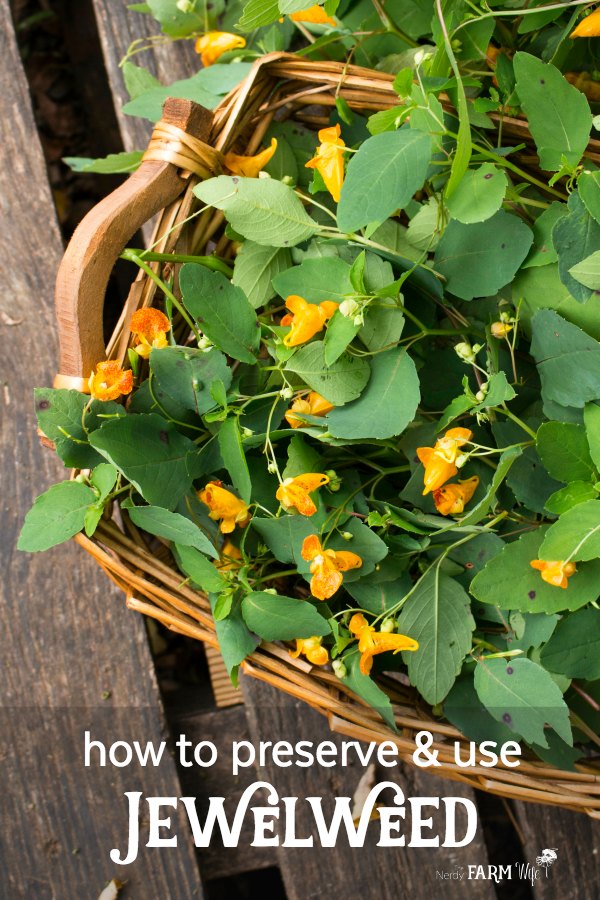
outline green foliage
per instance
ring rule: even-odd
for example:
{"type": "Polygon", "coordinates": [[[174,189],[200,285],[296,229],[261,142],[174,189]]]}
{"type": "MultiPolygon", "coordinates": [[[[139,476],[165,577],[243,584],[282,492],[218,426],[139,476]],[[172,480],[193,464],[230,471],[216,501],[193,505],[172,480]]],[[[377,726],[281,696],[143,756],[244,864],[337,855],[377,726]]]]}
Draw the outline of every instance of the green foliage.
{"type": "Polygon", "coordinates": [[[370,373],[370,366],[363,358],[343,354],[329,367],[325,360],[325,348],[323,342],[316,341],[297,350],[286,366],[286,370],[296,374],[311,388],[337,407],[350,402],[360,396],[369,379],[370,373]]]}
{"type": "Polygon", "coordinates": [[[232,283],[241,289],[252,306],[257,309],[265,305],[275,294],[274,282],[278,275],[291,265],[291,258],[290,253],[286,248],[262,246],[251,241],[245,241],[237,254],[235,262],[232,283]]]}
{"type": "Polygon", "coordinates": [[[82,530],[87,510],[96,498],[92,489],[84,484],[72,481],[54,485],[37,499],[25,519],[18,543],[18,549],[28,552],[36,552],[46,550],[68,539],[82,530]]]}
{"type": "Polygon", "coordinates": [[[128,505],[127,509],[129,517],[134,524],[143,530],[173,542],[182,547],[191,547],[218,559],[218,554],[211,542],[201,530],[192,521],[177,513],[154,506],[138,506],[128,505]]]}
{"type": "Polygon", "coordinates": [[[262,592],[252,592],[242,600],[242,615],[248,627],[265,640],[289,640],[329,634],[331,629],[326,619],[308,602],[294,598],[262,592]]]}

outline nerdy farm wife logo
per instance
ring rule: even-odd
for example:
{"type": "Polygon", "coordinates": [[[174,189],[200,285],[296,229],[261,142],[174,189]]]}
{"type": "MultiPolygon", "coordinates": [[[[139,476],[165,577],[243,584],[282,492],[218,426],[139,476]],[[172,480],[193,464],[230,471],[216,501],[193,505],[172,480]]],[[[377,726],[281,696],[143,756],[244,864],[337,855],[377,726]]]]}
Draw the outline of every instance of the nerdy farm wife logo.
{"type": "Polygon", "coordinates": [[[458,866],[452,871],[444,871],[436,870],[436,878],[443,881],[482,880],[490,880],[498,884],[510,880],[528,880],[533,887],[540,878],[548,878],[548,870],[557,860],[558,856],[556,848],[544,848],[535,860],[535,864],[522,862],[504,865],[481,865],[473,864],[466,867],[458,866]]]}

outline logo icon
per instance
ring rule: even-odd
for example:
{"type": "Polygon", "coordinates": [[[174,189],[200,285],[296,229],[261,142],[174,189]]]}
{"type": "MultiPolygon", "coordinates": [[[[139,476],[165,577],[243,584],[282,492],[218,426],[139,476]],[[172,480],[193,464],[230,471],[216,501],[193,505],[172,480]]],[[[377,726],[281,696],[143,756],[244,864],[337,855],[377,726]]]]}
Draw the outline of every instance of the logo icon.
{"type": "Polygon", "coordinates": [[[536,865],[539,867],[544,867],[547,878],[548,872],[548,868],[556,862],[557,858],[557,848],[546,848],[548,849],[543,849],[540,855],[536,857],[536,865]]]}

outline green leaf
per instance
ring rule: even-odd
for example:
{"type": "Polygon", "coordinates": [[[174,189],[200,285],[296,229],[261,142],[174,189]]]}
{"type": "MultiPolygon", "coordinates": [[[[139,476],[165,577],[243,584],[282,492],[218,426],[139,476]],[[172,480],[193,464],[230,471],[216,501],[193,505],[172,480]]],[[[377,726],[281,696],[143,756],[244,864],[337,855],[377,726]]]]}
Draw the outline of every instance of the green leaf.
{"type": "Polygon", "coordinates": [[[335,409],[326,417],[331,434],[336,437],[354,439],[371,438],[385,439],[401,434],[414,417],[420,398],[419,381],[413,361],[404,348],[396,348],[374,355],[371,364],[371,376],[365,389],[358,399],[339,409],[335,409]]]}
{"type": "Polygon", "coordinates": [[[391,581],[377,582],[367,579],[345,585],[346,590],[357,602],[360,607],[376,615],[384,613],[391,608],[408,593],[411,586],[411,581],[409,575],[403,575],[398,579],[391,581]]]}
{"type": "Polygon", "coordinates": [[[309,303],[319,303],[326,300],[341,302],[345,295],[353,293],[353,287],[350,280],[350,265],[338,257],[322,257],[303,260],[301,264],[288,269],[277,276],[274,280],[273,285],[277,293],[284,299],[291,295],[299,295],[309,303]]]}
{"type": "Polygon", "coordinates": [[[249,503],[251,498],[252,486],[248,466],[242,444],[238,416],[226,418],[222,423],[218,433],[219,447],[224,464],[230,475],[234,486],[244,502],[249,503]]]}
{"type": "Polygon", "coordinates": [[[273,280],[290,266],[292,261],[290,251],[285,248],[264,247],[251,241],[244,241],[235,259],[232,283],[243,291],[251,305],[256,309],[264,306],[275,294],[273,280]]]}
{"type": "Polygon", "coordinates": [[[151,89],[162,86],[160,81],[145,68],[137,65],[129,61],[125,61],[121,67],[126,89],[131,99],[134,99],[141,94],[151,89]]]}
{"type": "Polygon", "coordinates": [[[546,671],[529,659],[518,657],[507,662],[502,659],[479,659],[475,672],[475,688],[480,700],[495,720],[501,721],[526,740],[544,747],[548,746],[545,730],[546,725],[551,726],[564,741],[571,745],[573,741],[569,719],[569,712],[560,690],[546,671]]]}
{"type": "Polygon", "coordinates": [[[176,81],[169,85],[152,88],[143,92],[122,106],[122,112],[129,115],[146,119],[155,123],[161,118],[163,103],[170,97],[189,99],[209,109],[214,108],[227,93],[246,77],[251,67],[249,63],[237,63],[233,65],[216,63],[208,68],[202,69],[189,78],[176,81]]]}
{"type": "Polygon", "coordinates": [[[444,703],[444,716],[469,739],[479,742],[494,740],[500,745],[514,738],[514,734],[502,721],[496,722],[482,704],[479,699],[475,690],[472,674],[465,674],[458,678],[444,703]]]}
{"type": "Polygon", "coordinates": [[[569,269],[569,274],[579,282],[590,289],[596,291],[600,289],[600,251],[595,251],[580,262],[569,269]]]}
{"type": "Polygon", "coordinates": [[[578,424],[555,422],[548,422],[541,425],[537,433],[536,440],[537,451],[545,467],[551,476],[561,482],[582,481],[589,481],[594,474],[594,466],[589,451],[585,428],[578,424]]]}
{"type": "Polygon", "coordinates": [[[292,477],[309,472],[317,472],[322,462],[320,456],[312,446],[306,442],[302,435],[296,434],[290,440],[288,447],[288,461],[283,474],[284,479],[292,477]]]}
{"type": "Polygon", "coordinates": [[[234,176],[219,176],[200,183],[194,189],[194,193],[205,203],[225,212],[227,219],[235,231],[258,244],[273,247],[291,247],[308,239],[320,229],[317,223],[307,214],[303,205],[290,186],[271,179],[257,179],[234,176]]]}
{"type": "Polygon", "coordinates": [[[182,546],[192,547],[217,559],[218,553],[211,542],[196,524],[180,514],[156,506],[138,507],[129,504],[126,508],[131,520],[135,525],[147,532],[158,536],[182,546]]]}
{"type": "Polygon", "coordinates": [[[364,323],[359,333],[359,337],[371,352],[381,350],[395,344],[399,341],[403,331],[405,320],[401,309],[392,298],[381,298],[372,302],[367,306],[364,317],[364,323]]]}
{"type": "Polygon", "coordinates": [[[600,575],[600,564],[596,562],[579,566],[577,572],[569,580],[569,585],[566,590],[549,584],[541,579],[541,573],[531,567],[530,562],[541,557],[541,545],[548,528],[543,526],[525,534],[518,540],[506,545],[500,554],[491,559],[471,583],[471,592],[479,601],[506,609],[514,609],[530,613],[553,613],[568,609],[574,610],[596,599],[598,595],[598,579],[600,575]]]}
{"type": "Polygon", "coordinates": [[[68,481],[53,486],[35,500],[34,504],[27,514],[18,540],[17,549],[27,552],[36,552],[46,550],[69,539],[83,529],[86,513],[89,507],[96,502],[96,495],[90,487],[75,481],[68,481]]]}
{"type": "Polygon", "coordinates": [[[192,546],[175,543],[171,548],[180,569],[190,578],[194,585],[208,593],[219,593],[228,587],[227,581],[212,562],[208,560],[204,554],[192,546]]]}
{"type": "Polygon", "coordinates": [[[579,194],[589,214],[600,224],[600,171],[594,171],[584,170],[579,176],[577,183],[579,194]]]}
{"type": "Polygon", "coordinates": [[[532,231],[516,216],[500,210],[494,216],[483,223],[468,225],[452,220],[447,227],[438,245],[435,255],[435,267],[447,280],[446,290],[465,300],[492,295],[511,281],[527,255],[533,239],[532,231]]]}
{"type": "Polygon", "coordinates": [[[125,411],[122,405],[111,401],[90,400],[89,396],[75,390],[36,388],[34,392],[36,414],[39,427],[46,436],[55,442],[57,453],[66,465],[76,468],[92,468],[102,461],[102,457],[89,445],[89,434],[111,418],[125,416],[125,411]]]}
{"type": "Polygon", "coordinates": [[[165,34],[174,37],[185,37],[195,32],[205,30],[206,25],[203,10],[199,8],[191,12],[185,12],[179,9],[175,0],[146,0],[153,16],[160,24],[165,34]]]}
{"type": "Polygon", "coordinates": [[[243,362],[255,364],[260,338],[260,327],[254,310],[241,289],[235,286],[220,272],[212,272],[205,267],[197,264],[185,264],[180,270],[180,284],[185,305],[203,331],[218,348],[228,355],[243,362]]]}
{"type": "Polygon", "coordinates": [[[596,467],[600,472],[600,407],[594,403],[588,403],[584,409],[584,421],[590,453],[596,467]]]}
{"type": "Polygon", "coordinates": [[[576,191],[570,196],[568,204],[569,213],[558,220],[553,228],[552,235],[553,244],[558,254],[559,275],[561,280],[575,300],[581,303],[587,302],[592,295],[592,289],[583,284],[575,278],[571,270],[579,264],[595,251],[600,242],[600,225],[589,215],[576,191]]]}
{"type": "Polygon", "coordinates": [[[126,416],[107,422],[90,436],[91,444],[128,479],[150,505],[172,509],[189,489],[192,481],[190,470],[193,457],[197,454],[196,444],[177,432],[174,426],[159,415],[152,413],[126,416]],[[143,455],[139,452],[143,446],[143,455]]]}
{"type": "MultiPolygon", "coordinates": [[[[370,528],[354,517],[344,523],[344,531],[351,535],[351,539],[347,540],[338,533],[333,532],[330,537],[327,546],[335,550],[348,550],[359,555],[362,560],[362,566],[357,569],[344,573],[344,580],[345,584],[361,579],[375,570],[376,566],[386,557],[389,551],[388,545],[370,528]]],[[[306,570],[308,570],[308,564],[304,563],[306,570]]]]}
{"type": "Polygon", "coordinates": [[[586,96],[567,81],[556,67],[524,52],[517,52],[513,59],[517,91],[538,151],[541,168],[547,171],[560,171],[565,157],[571,167],[578,164],[587,146],[592,123],[592,117],[586,96]]]}
{"type": "Polygon", "coordinates": [[[342,406],[358,397],[369,380],[370,371],[369,364],[362,358],[343,354],[332,366],[326,366],[323,342],[317,341],[300,348],[287,363],[286,370],[295,373],[313,390],[317,392],[335,406],[342,406]]]}
{"type": "Polygon", "coordinates": [[[552,241],[552,233],[554,226],[558,220],[567,214],[567,205],[554,200],[550,206],[541,213],[532,225],[534,238],[530,253],[523,264],[522,268],[538,267],[547,265],[556,262],[558,256],[552,241]]]}
{"type": "Polygon", "coordinates": [[[552,672],[560,673],[571,678],[578,678],[592,681],[600,678],[600,611],[593,606],[564,617],[559,623],[553,635],[541,651],[541,660],[544,666],[552,672]]]}
{"type": "Polygon", "coordinates": [[[101,158],[64,157],[63,162],[76,172],[81,172],[103,174],[118,174],[134,172],[139,166],[142,160],[143,155],[143,151],[132,151],[111,154],[101,158]]]}
{"type": "Polygon", "coordinates": [[[107,463],[101,463],[95,467],[90,476],[90,480],[92,487],[96,489],[99,493],[99,500],[105,500],[114,487],[118,477],[118,473],[115,467],[107,463]]]}
{"type": "Polygon", "coordinates": [[[279,518],[262,519],[254,516],[251,521],[251,525],[260,535],[264,542],[280,562],[304,565],[301,555],[301,550],[304,539],[318,530],[313,522],[308,517],[287,515],[279,518]]]}
{"type": "MultiPolygon", "coordinates": [[[[240,605],[234,605],[229,615],[223,619],[215,619],[215,628],[220,650],[230,677],[234,680],[233,671],[244,659],[254,651],[260,642],[260,638],[249,631],[243,619],[240,605]]],[[[211,593],[209,597],[213,615],[219,599],[216,595],[211,593]]]]}
{"type": "Polygon", "coordinates": [[[360,325],[355,325],[352,318],[344,316],[337,309],[327,326],[324,342],[324,355],[325,363],[329,366],[333,365],[346,349],[359,331],[360,325]]]}
{"type": "Polygon", "coordinates": [[[517,446],[509,448],[502,453],[498,461],[497,467],[491,482],[488,487],[484,496],[478,503],[469,510],[465,516],[458,520],[459,526],[475,525],[484,518],[495,503],[497,491],[511,468],[515,462],[522,454],[522,449],[517,446]]]}
{"type": "Polygon", "coordinates": [[[363,675],[360,671],[360,653],[356,650],[348,653],[342,658],[347,670],[347,674],[341,681],[368,704],[368,706],[376,710],[393,731],[398,731],[389,697],[384,693],[370,677],[363,675]]]}
{"type": "Polygon", "coordinates": [[[431,139],[427,134],[405,127],[393,132],[385,132],[371,137],[364,141],[357,153],[352,155],[342,189],[338,210],[338,224],[341,231],[353,232],[372,222],[380,222],[388,218],[396,209],[405,207],[415,192],[421,188],[425,180],[431,154],[431,139]]]}
{"type": "Polygon", "coordinates": [[[594,499],[583,502],[565,513],[549,528],[540,550],[540,558],[548,560],[571,560],[575,562],[596,559],[600,556],[600,500],[594,499]]]}
{"type": "Polygon", "coordinates": [[[490,163],[485,163],[476,169],[470,170],[466,173],[451,196],[447,201],[448,210],[453,218],[465,224],[470,224],[485,221],[495,214],[501,207],[508,183],[506,175],[503,170],[490,163]]]}
{"type": "Polygon", "coordinates": [[[597,314],[595,304],[588,302],[584,304],[577,302],[559,279],[557,263],[539,268],[521,269],[514,280],[512,286],[513,299],[521,304],[521,321],[526,331],[530,333],[532,318],[538,310],[543,308],[554,309],[564,319],[574,324],[591,336],[600,341],[600,318],[597,314]]]}
{"type": "Polygon", "coordinates": [[[250,0],[243,6],[243,14],[236,27],[241,31],[246,32],[250,32],[257,28],[271,23],[277,21],[280,15],[278,0],[250,0]]]}
{"type": "Polygon", "coordinates": [[[181,415],[179,409],[191,411],[200,416],[214,408],[215,402],[211,392],[211,385],[218,380],[228,389],[232,379],[231,370],[224,355],[214,348],[206,352],[189,347],[166,347],[152,350],[149,361],[152,374],[152,392],[163,409],[177,418],[181,415]]]}
{"type": "Polygon", "coordinates": [[[242,614],[247,626],[264,640],[270,641],[279,640],[307,639],[313,636],[322,636],[330,633],[331,629],[327,621],[312,604],[307,601],[263,592],[254,592],[247,595],[242,602],[242,614]]]}
{"type": "Polygon", "coordinates": [[[546,502],[546,509],[551,513],[557,515],[561,515],[577,505],[588,500],[597,498],[598,494],[593,485],[582,481],[575,481],[551,495],[546,502]]]}
{"type": "Polygon", "coordinates": [[[417,652],[403,653],[411,683],[416,687],[427,702],[433,704],[440,703],[447,695],[461,669],[463,659],[471,647],[471,638],[475,623],[470,611],[469,597],[459,583],[440,572],[440,567],[434,565],[420,580],[404,606],[398,620],[398,631],[420,642],[417,652]]]}
{"type": "Polygon", "coordinates": [[[600,344],[576,326],[569,323],[552,310],[543,309],[536,312],[532,320],[532,332],[531,353],[536,361],[542,384],[542,397],[566,407],[571,406],[581,408],[588,402],[600,398],[600,344]]]}

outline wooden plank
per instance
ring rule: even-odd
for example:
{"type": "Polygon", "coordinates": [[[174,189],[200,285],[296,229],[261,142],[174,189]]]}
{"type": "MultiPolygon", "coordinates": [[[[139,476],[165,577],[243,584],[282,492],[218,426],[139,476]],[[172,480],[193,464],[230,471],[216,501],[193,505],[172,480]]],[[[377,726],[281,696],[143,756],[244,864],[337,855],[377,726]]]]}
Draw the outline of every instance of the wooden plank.
{"type": "MultiPolygon", "coordinates": [[[[465,896],[465,881],[439,880],[437,871],[453,872],[470,864],[487,865],[487,853],[481,829],[473,842],[465,848],[387,848],[375,846],[378,839],[377,828],[370,827],[364,848],[357,850],[348,847],[343,837],[332,850],[317,845],[310,849],[277,848],[278,861],[289,900],[307,900],[319,897],[376,897],[380,900],[398,900],[398,896],[423,898],[429,894],[451,899],[465,896]]],[[[295,700],[263,683],[244,677],[241,681],[250,733],[254,742],[285,740],[293,744],[301,740],[319,742],[328,740],[339,746],[342,739],[330,732],[325,718],[301,702],[295,700]]],[[[270,764],[259,770],[259,776],[275,786],[280,795],[297,797],[322,796],[325,814],[332,809],[332,797],[353,796],[364,769],[358,761],[346,767],[279,768],[270,764]]],[[[393,781],[400,785],[406,796],[460,796],[473,798],[473,792],[466,787],[446,782],[413,768],[403,766],[399,769],[385,768],[377,770],[375,781],[393,781]]],[[[305,837],[315,832],[308,804],[298,803],[297,837],[305,837]]],[[[492,881],[469,881],[468,892],[470,897],[485,900],[496,897],[492,881]]],[[[434,816],[434,834],[445,831],[440,816],[434,816]]]]}
{"type": "MultiPolygon", "coordinates": [[[[174,737],[183,734],[195,744],[205,741],[212,741],[220,752],[213,767],[201,768],[195,766],[180,769],[181,784],[185,794],[196,797],[199,817],[202,823],[209,808],[210,797],[225,796],[227,816],[232,819],[243,791],[259,778],[254,767],[242,769],[239,775],[232,775],[231,756],[231,742],[251,739],[243,705],[215,711],[190,709],[189,705],[185,708],[168,709],[169,724],[174,737]]],[[[198,853],[203,876],[208,880],[231,877],[243,873],[277,865],[275,847],[250,847],[253,837],[253,819],[249,814],[244,821],[238,847],[224,848],[220,838],[213,838],[209,847],[200,849],[198,853]]]]}
{"type": "MultiPolygon", "coordinates": [[[[129,97],[125,88],[120,62],[134,40],[146,39],[160,34],[160,25],[150,16],[137,13],[127,9],[127,0],[93,0],[94,8],[108,76],[125,147],[129,150],[144,149],[151,133],[150,122],[124,115],[121,111],[122,105],[128,101],[129,97]]],[[[131,61],[148,68],[164,85],[189,77],[200,69],[199,59],[190,41],[178,41],[173,44],[156,42],[151,49],[137,54],[131,61]]]]}
{"type": "Polygon", "coordinates": [[[51,383],[57,360],[53,302],[53,282],[62,247],[7,0],[0,0],[2,131],[0,143],[0,275],[6,288],[0,295],[0,379],[3,403],[0,455],[2,501],[0,613],[2,702],[0,723],[3,803],[0,812],[0,881],[7,896],[21,898],[95,897],[111,877],[129,881],[133,895],[178,898],[203,897],[190,832],[182,828],[177,851],[142,849],[135,865],[119,868],[109,858],[110,849],[126,845],[128,818],[123,794],[141,784],[146,795],[175,796],[181,794],[173,761],[167,754],[159,768],[84,768],[82,739],[86,728],[102,741],[160,739],[165,726],[142,618],[126,612],[120,592],[111,588],[102,572],[74,545],[31,556],[14,551],[23,516],[35,496],[65,474],[52,453],[39,447],[32,406],[32,386],[51,383]]]}
{"type": "Polygon", "coordinates": [[[584,815],[554,807],[514,802],[513,807],[521,832],[525,860],[533,865],[545,848],[554,849],[558,859],[548,869],[546,878],[545,869],[541,868],[541,877],[536,879],[533,890],[534,896],[540,900],[554,900],[559,897],[563,900],[596,900],[600,895],[600,822],[584,815]]]}

